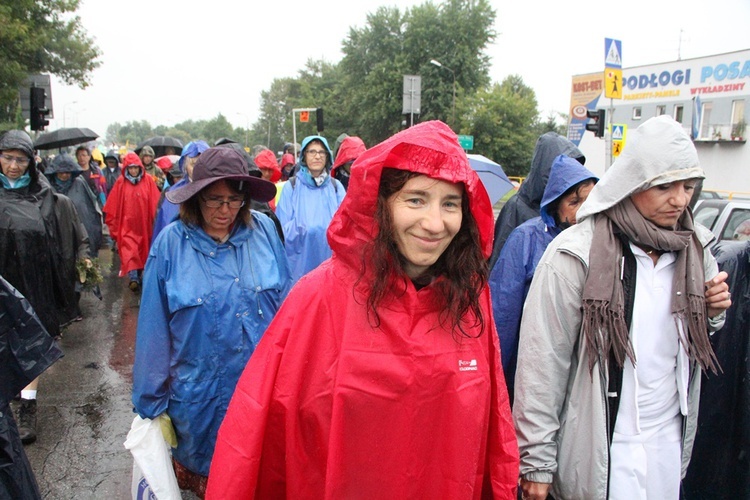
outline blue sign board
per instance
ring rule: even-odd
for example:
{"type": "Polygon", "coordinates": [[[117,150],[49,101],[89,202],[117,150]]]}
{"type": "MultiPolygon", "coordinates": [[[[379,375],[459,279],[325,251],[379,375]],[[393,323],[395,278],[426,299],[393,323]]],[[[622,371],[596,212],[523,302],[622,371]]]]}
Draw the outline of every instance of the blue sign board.
{"type": "Polygon", "coordinates": [[[608,68],[622,69],[622,44],[620,40],[605,38],[605,67],[608,68]]]}

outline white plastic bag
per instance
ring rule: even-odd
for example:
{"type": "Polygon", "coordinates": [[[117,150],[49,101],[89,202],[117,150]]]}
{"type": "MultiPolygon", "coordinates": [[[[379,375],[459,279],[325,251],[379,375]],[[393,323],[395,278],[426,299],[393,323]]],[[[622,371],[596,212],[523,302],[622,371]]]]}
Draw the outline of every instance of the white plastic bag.
{"type": "Polygon", "coordinates": [[[172,464],[168,447],[163,436],[158,419],[143,419],[137,414],[134,419],[124,445],[132,454],[134,458],[133,475],[131,490],[132,500],[180,500],[181,496],[172,464]]]}

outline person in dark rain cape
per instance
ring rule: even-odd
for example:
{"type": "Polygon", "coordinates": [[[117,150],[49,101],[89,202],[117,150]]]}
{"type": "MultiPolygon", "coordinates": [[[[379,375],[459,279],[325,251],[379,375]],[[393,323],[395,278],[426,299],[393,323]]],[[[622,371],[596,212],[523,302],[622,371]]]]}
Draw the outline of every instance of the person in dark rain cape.
{"type": "Polygon", "coordinates": [[[350,190],[327,233],[334,255],[299,281],[282,306],[241,377],[220,431],[209,477],[207,498],[479,498],[483,496],[515,499],[518,474],[518,455],[491,308],[485,260],[491,251],[493,219],[488,195],[457,141],[457,136],[442,122],[425,122],[402,132],[365,152],[352,166],[350,190]]]}
{"type": "Polygon", "coordinates": [[[728,309],[724,326],[710,338],[722,371],[716,375],[704,373],[702,379],[698,426],[690,465],[683,483],[684,500],[703,499],[727,499],[750,498],[750,336],[750,280],[750,242],[721,241],[712,248],[720,269],[729,273],[728,283],[732,294],[732,306],[728,309]]]}
{"type": "Polygon", "coordinates": [[[62,353],[53,339],[47,332],[28,301],[0,275],[0,367],[0,456],[0,498],[20,500],[42,498],[31,467],[22,446],[18,430],[9,406],[9,401],[24,387],[60,358],[62,353]]]}

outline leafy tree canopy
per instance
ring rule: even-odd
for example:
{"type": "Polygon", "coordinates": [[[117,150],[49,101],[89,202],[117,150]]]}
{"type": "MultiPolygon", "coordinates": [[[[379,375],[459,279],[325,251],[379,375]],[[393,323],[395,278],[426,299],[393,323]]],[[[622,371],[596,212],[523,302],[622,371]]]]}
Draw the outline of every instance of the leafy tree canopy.
{"type": "Polygon", "coordinates": [[[74,15],[81,0],[0,0],[0,86],[0,121],[5,128],[21,126],[18,89],[30,74],[49,73],[56,75],[69,84],[76,84],[83,88],[88,86],[91,72],[101,64],[99,60],[100,52],[81,24],[79,17],[74,15]]]}

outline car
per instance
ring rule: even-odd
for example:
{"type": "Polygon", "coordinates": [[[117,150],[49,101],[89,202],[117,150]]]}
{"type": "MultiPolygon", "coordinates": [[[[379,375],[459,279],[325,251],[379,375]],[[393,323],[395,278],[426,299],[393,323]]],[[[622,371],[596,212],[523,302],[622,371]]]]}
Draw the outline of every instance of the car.
{"type": "Polygon", "coordinates": [[[703,199],[698,201],[694,209],[694,220],[711,230],[718,240],[741,240],[750,239],[750,233],[745,232],[750,228],[750,201],[719,199],[703,199]]]}

